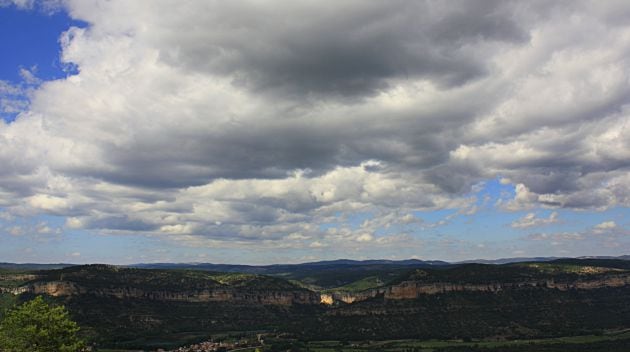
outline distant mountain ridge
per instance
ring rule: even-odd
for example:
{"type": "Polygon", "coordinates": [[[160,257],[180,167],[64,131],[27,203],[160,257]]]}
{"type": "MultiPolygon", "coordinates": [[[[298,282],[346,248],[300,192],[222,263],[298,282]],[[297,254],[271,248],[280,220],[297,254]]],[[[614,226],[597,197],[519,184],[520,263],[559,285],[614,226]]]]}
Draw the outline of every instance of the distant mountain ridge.
{"type": "Polygon", "coordinates": [[[14,263],[0,262],[0,269],[21,270],[47,270],[60,269],[76,265],[77,264],[60,263],[52,264],[30,263],[14,263]]]}
{"type": "Polygon", "coordinates": [[[285,279],[298,281],[312,289],[327,289],[347,285],[368,277],[374,278],[374,282],[387,282],[412,269],[435,267],[446,267],[452,264],[441,261],[425,261],[413,259],[397,261],[385,260],[370,260],[360,261],[345,259],[297,264],[279,264],[258,266],[203,263],[179,263],[175,264],[169,263],[141,264],[132,265],[127,267],[146,269],[164,269],[195,270],[252,274],[273,276],[285,279]]]}
{"type": "Polygon", "coordinates": [[[424,260],[416,259],[394,260],[378,259],[362,260],[342,259],[290,264],[251,265],[237,264],[190,263],[142,263],[127,265],[128,267],[143,268],[173,268],[177,269],[181,268],[226,271],[259,270],[263,271],[273,269],[300,267],[347,266],[391,265],[406,266],[442,266],[477,263],[480,264],[505,264],[523,262],[544,262],[562,259],[611,259],[630,260],[630,255],[623,255],[621,256],[591,256],[569,257],[510,257],[494,259],[475,259],[449,262],[440,260],[424,260]]]}
{"type": "MultiPolygon", "coordinates": [[[[290,269],[301,268],[344,267],[387,266],[432,267],[475,263],[484,264],[505,264],[521,262],[543,262],[561,259],[611,259],[630,260],[630,254],[620,256],[591,256],[569,257],[513,257],[494,259],[476,259],[450,262],[439,260],[428,260],[412,259],[398,260],[376,259],[362,260],[342,259],[300,263],[294,264],[279,264],[257,265],[237,264],[191,263],[175,263],[171,262],[141,263],[122,265],[116,265],[123,267],[152,269],[193,269],[211,271],[252,273],[257,274],[280,272],[290,269]]],[[[59,269],[83,264],[63,263],[20,263],[0,262],[0,269],[25,270],[42,270],[59,269]]]]}
{"type": "Polygon", "coordinates": [[[383,259],[365,260],[337,259],[339,260],[318,261],[294,264],[280,264],[258,265],[232,264],[196,263],[142,263],[127,265],[127,267],[144,268],[158,268],[162,269],[169,268],[174,268],[178,269],[183,268],[223,271],[231,272],[232,271],[246,272],[250,270],[257,271],[273,271],[282,270],[286,268],[305,267],[348,266],[392,265],[407,266],[429,266],[452,265],[452,263],[438,260],[428,260],[428,261],[416,259],[398,260],[387,260],[383,259]]]}
{"type": "Polygon", "coordinates": [[[467,264],[471,263],[486,264],[504,264],[524,262],[546,262],[564,259],[611,259],[626,260],[630,260],[630,255],[623,255],[621,256],[590,256],[568,257],[519,257],[509,258],[489,259],[491,260],[483,259],[478,259],[455,262],[450,263],[452,264],[467,264]]]}
{"type": "MultiPolygon", "coordinates": [[[[455,262],[452,264],[469,264],[473,263],[482,264],[505,264],[523,262],[543,262],[552,261],[560,259],[567,259],[571,257],[514,257],[512,258],[486,259],[477,259],[455,262]]],[[[603,259],[618,259],[614,257],[590,257],[588,258],[603,259]]]]}

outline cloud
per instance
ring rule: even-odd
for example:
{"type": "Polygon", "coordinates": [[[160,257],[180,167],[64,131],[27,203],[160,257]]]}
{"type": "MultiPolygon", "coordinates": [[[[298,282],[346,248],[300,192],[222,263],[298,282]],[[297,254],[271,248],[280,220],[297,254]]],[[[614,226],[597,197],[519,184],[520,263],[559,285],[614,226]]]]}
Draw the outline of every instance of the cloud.
{"type": "Polygon", "coordinates": [[[45,223],[39,223],[36,228],[36,232],[39,234],[50,234],[54,232],[56,230],[54,230],[45,223]]]}
{"type": "Polygon", "coordinates": [[[616,228],[617,224],[613,221],[605,221],[595,226],[595,229],[606,230],[616,228]]]}
{"type": "Polygon", "coordinates": [[[34,0],[1,0],[0,3],[0,7],[16,6],[17,8],[24,9],[28,9],[32,8],[35,2],[34,0]]]}
{"type": "Polygon", "coordinates": [[[34,66],[29,69],[21,68],[20,67],[19,73],[22,78],[26,84],[32,85],[36,85],[41,83],[41,79],[40,79],[36,76],[37,70],[37,66],[34,66]]]}
{"type": "MultiPolygon", "coordinates": [[[[66,226],[105,233],[155,235],[195,244],[230,246],[259,243],[307,247],[342,243],[377,245],[383,236],[401,236],[421,221],[413,215],[417,211],[456,208],[464,215],[476,212],[470,193],[479,182],[497,177],[514,186],[515,197],[499,205],[508,211],[543,208],[601,209],[630,205],[630,113],[630,50],[627,6],[616,3],[561,2],[552,4],[491,1],[450,3],[401,1],[382,3],[349,2],[345,3],[300,2],[281,7],[249,2],[189,2],[67,1],[68,14],[89,24],[87,28],[71,28],[60,38],[62,62],[77,65],[77,75],[42,83],[29,94],[29,104],[14,99],[5,112],[20,114],[13,123],[0,122],[0,205],[9,213],[20,216],[51,214],[67,217],[66,226]],[[352,228],[346,219],[349,213],[371,214],[363,229],[352,228]],[[330,233],[325,226],[332,223],[340,229],[330,233]]],[[[525,217],[514,224],[518,229],[555,223],[558,215],[547,218],[525,217]]],[[[24,89],[0,82],[0,98],[22,95],[24,89]]],[[[32,70],[22,74],[29,81],[32,70]]]]}
{"type": "Polygon", "coordinates": [[[593,232],[596,234],[605,234],[610,233],[615,231],[622,232],[623,230],[618,229],[618,228],[617,224],[613,221],[605,221],[603,222],[598,224],[593,227],[593,232]]]}
{"type": "Polygon", "coordinates": [[[30,197],[27,201],[31,207],[39,209],[54,212],[52,211],[63,210],[68,208],[68,203],[66,199],[58,197],[51,196],[40,194],[30,197]]]}
{"type": "Polygon", "coordinates": [[[5,221],[7,222],[12,221],[16,218],[15,217],[9,213],[5,212],[0,212],[0,220],[5,221]]]}
{"type": "Polygon", "coordinates": [[[557,223],[559,222],[558,213],[556,212],[551,212],[548,218],[538,218],[535,213],[529,213],[517,220],[512,223],[511,227],[515,228],[519,228],[521,229],[542,226],[557,223]]]}
{"type": "Polygon", "coordinates": [[[28,100],[26,91],[23,86],[12,84],[9,82],[0,80],[0,123],[4,123],[3,119],[24,111],[28,108],[28,100]]]}
{"type": "Polygon", "coordinates": [[[362,233],[356,237],[356,241],[359,242],[369,242],[373,240],[374,238],[374,236],[372,234],[368,233],[362,233]]]}
{"type": "Polygon", "coordinates": [[[53,14],[57,12],[62,10],[64,6],[64,0],[0,0],[0,8],[13,6],[20,10],[37,10],[43,13],[48,14],[53,14]]]}
{"type": "Polygon", "coordinates": [[[528,241],[540,242],[547,242],[553,245],[570,245],[571,243],[584,242],[587,249],[592,252],[587,255],[593,255],[592,248],[613,248],[620,247],[622,243],[626,243],[627,236],[630,235],[630,231],[618,225],[613,221],[605,221],[592,227],[587,228],[581,231],[569,232],[565,231],[555,232],[542,232],[529,234],[522,238],[528,241]]]}
{"type": "Polygon", "coordinates": [[[527,240],[540,241],[552,241],[552,243],[556,243],[564,241],[570,241],[583,240],[585,236],[584,234],[576,232],[560,232],[558,233],[537,233],[531,234],[526,237],[527,240]]]}
{"type": "Polygon", "coordinates": [[[15,237],[20,237],[27,241],[47,242],[51,240],[59,240],[63,234],[62,228],[51,224],[46,221],[38,221],[32,218],[23,218],[13,216],[2,218],[2,223],[0,223],[0,234],[6,234],[15,237]]]}
{"type": "Polygon", "coordinates": [[[147,33],[146,40],[169,49],[160,51],[160,59],[170,65],[206,74],[215,74],[233,79],[234,84],[257,93],[272,93],[296,99],[328,97],[360,98],[388,90],[397,79],[428,79],[445,86],[456,86],[486,75],[488,70],[477,48],[471,45],[491,46],[495,43],[523,43],[529,36],[510,16],[512,9],[498,1],[484,1],[474,5],[464,1],[448,6],[432,3],[419,3],[411,1],[396,1],[385,4],[368,4],[357,1],[350,1],[343,4],[322,4],[318,2],[304,2],[291,4],[280,11],[274,7],[241,2],[229,4],[183,4],[174,15],[148,16],[142,18],[153,27],[166,17],[169,24],[189,34],[183,38],[166,30],[147,33]]]}
{"type": "Polygon", "coordinates": [[[13,226],[11,227],[6,229],[6,230],[10,235],[15,236],[22,236],[24,233],[24,229],[20,226],[13,226]]]}
{"type": "Polygon", "coordinates": [[[327,246],[319,241],[314,241],[308,246],[311,248],[322,248],[327,247],[327,246]]]}

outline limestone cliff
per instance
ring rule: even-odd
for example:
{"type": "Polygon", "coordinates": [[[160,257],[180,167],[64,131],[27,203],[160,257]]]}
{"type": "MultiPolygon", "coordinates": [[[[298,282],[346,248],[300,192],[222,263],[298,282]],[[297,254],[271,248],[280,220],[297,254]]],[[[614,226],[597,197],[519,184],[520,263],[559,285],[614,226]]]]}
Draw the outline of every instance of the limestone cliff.
{"type": "Polygon", "coordinates": [[[305,290],[293,291],[260,291],[251,289],[217,288],[211,288],[195,290],[160,290],[132,287],[88,287],[69,281],[60,281],[34,282],[18,287],[0,287],[0,292],[5,293],[19,294],[27,292],[35,294],[44,294],[57,297],[61,296],[90,295],[101,297],[113,297],[123,299],[144,299],[162,301],[201,302],[227,302],[247,304],[262,304],[281,305],[304,304],[320,304],[331,305],[337,302],[350,304],[381,296],[385,299],[394,300],[417,298],[421,295],[429,295],[452,292],[486,292],[493,293],[506,290],[514,290],[531,288],[559,290],[563,291],[575,289],[586,290],[607,287],[615,287],[630,286],[630,273],[622,273],[599,278],[584,278],[573,281],[559,281],[552,279],[502,283],[498,282],[479,284],[440,282],[430,282],[404,281],[398,284],[354,293],[346,292],[320,293],[305,290]]]}
{"type": "Polygon", "coordinates": [[[381,296],[385,299],[395,300],[404,299],[414,299],[422,295],[430,295],[451,292],[486,292],[493,293],[505,290],[514,290],[531,288],[552,289],[564,291],[576,289],[585,290],[609,287],[615,287],[630,286],[630,273],[620,273],[597,277],[585,277],[574,280],[566,281],[553,279],[537,280],[528,280],[517,282],[500,283],[502,282],[476,283],[429,282],[409,281],[404,281],[398,284],[354,293],[344,292],[330,293],[324,303],[332,304],[337,300],[348,304],[381,296]]]}
{"type": "Polygon", "coordinates": [[[126,299],[141,299],[157,301],[196,302],[228,302],[236,304],[277,305],[333,305],[341,303],[350,304],[378,297],[387,300],[415,299],[423,295],[432,295],[451,292],[484,292],[493,293],[510,290],[540,289],[565,291],[570,290],[587,290],[611,287],[630,287],[630,270],[614,268],[574,267],[533,264],[525,265],[499,266],[470,265],[441,270],[416,269],[392,284],[358,292],[336,292],[320,293],[305,288],[287,280],[261,275],[191,271],[134,269],[101,265],[90,265],[40,272],[36,275],[12,275],[0,278],[0,293],[20,294],[24,293],[43,294],[58,297],[70,297],[80,295],[126,299]]]}
{"type": "Polygon", "coordinates": [[[162,301],[201,302],[227,302],[249,304],[289,305],[296,304],[320,304],[320,295],[310,291],[263,291],[242,289],[224,288],[192,290],[154,290],[135,287],[86,287],[76,283],[67,281],[51,281],[49,282],[35,282],[19,288],[11,293],[21,293],[28,292],[36,294],[44,294],[57,297],[61,296],[92,295],[100,297],[113,297],[123,299],[144,299],[162,301]]]}

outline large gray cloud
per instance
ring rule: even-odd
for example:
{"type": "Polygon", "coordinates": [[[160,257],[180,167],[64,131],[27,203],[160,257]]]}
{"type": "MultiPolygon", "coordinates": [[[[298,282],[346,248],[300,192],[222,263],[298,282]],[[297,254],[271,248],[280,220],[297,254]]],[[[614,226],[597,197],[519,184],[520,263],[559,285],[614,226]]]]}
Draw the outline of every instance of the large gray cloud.
{"type": "Polygon", "coordinates": [[[66,79],[44,83],[32,94],[30,107],[13,123],[0,126],[0,204],[16,214],[50,213],[69,217],[68,226],[115,232],[162,233],[191,241],[201,237],[216,241],[287,241],[296,246],[319,246],[344,241],[375,242],[374,229],[327,229],[319,226],[335,220],[341,212],[369,212],[402,225],[414,210],[457,208],[471,212],[470,188],[481,181],[500,176],[515,185],[516,197],[501,206],[513,210],[539,206],[600,209],[629,204],[630,137],[628,107],[630,92],[628,6],[622,2],[592,2],[426,1],[362,2],[294,2],[271,5],[255,2],[69,1],[64,5],[71,15],[89,23],[88,29],[71,28],[61,39],[63,60],[77,64],[80,73],[66,79]]]}
{"type": "Polygon", "coordinates": [[[298,99],[334,96],[357,98],[375,94],[390,88],[390,79],[413,79],[426,78],[446,87],[462,84],[487,74],[487,63],[477,49],[495,42],[511,42],[522,43],[528,39],[528,35],[513,18],[512,8],[502,1],[461,2],[445,4],[438,2],[397,1],[382,3],[367,3],[359,1],[350,1],[334,5],[308,1],[271,6],[245,2],[225,4],[207,3],[188,3],[180,5],[175,11],[167,11],[149,19],[154,24],[168,22],[168,27],[144,33],[149,42],[160,44],[160,59],[171,65],[182,66],[189,70],[222,74],[231,77],[235,85],[246,87],[258,93],[271,92],[298,99]]]}

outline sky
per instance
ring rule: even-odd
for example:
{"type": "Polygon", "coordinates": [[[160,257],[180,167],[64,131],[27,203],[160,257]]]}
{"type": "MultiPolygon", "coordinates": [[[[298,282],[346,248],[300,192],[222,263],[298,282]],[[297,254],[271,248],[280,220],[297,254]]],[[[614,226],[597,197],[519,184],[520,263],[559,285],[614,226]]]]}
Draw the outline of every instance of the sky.
{"type": "Polygon", "coordinates": [[[84,263],[197,262],[257,264],[305,262],[334,259],[437,259],[450,261],[512,257],[618,255],[630,254],[630,5],[627,1],[340,1],[254,1],[0,0],[0,262],[84,263]]]}

